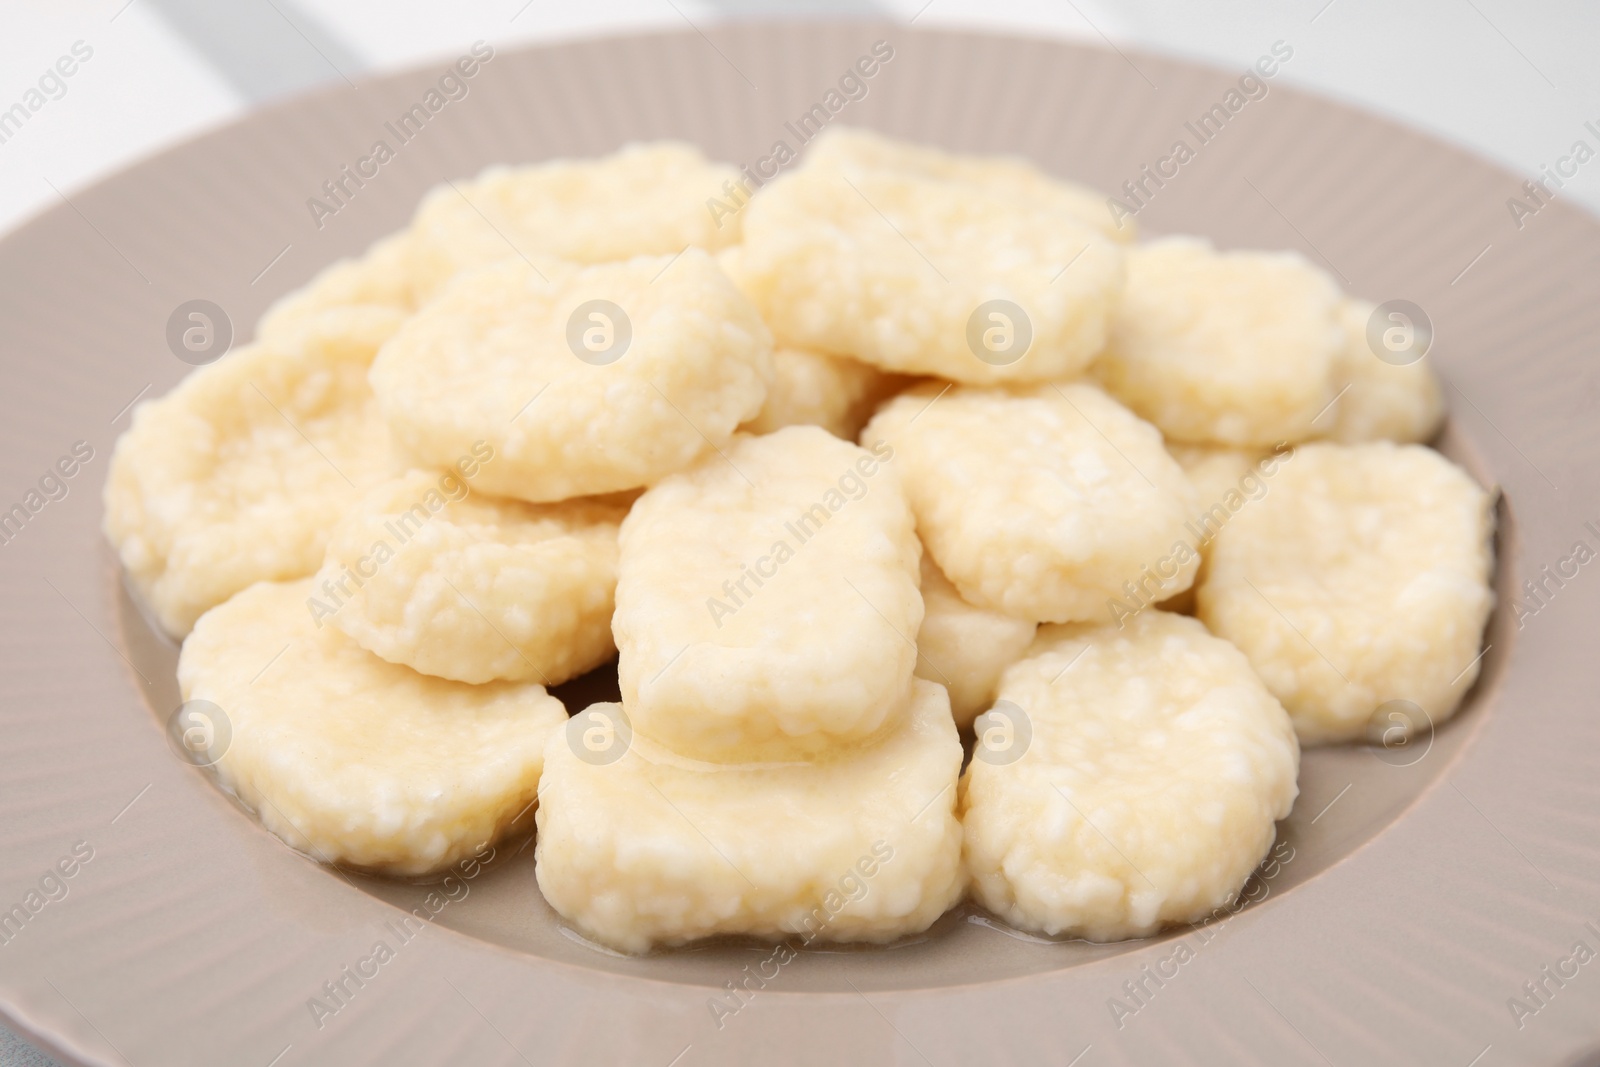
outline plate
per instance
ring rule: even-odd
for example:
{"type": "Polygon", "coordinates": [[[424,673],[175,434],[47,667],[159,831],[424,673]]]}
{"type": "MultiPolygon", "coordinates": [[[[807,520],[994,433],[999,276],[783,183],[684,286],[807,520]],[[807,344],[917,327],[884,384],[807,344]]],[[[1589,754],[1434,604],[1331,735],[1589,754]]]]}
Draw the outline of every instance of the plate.
{"type": "Polygon", "coordinates": [[[6,361],[0,509],[24,505],[1,547],[0,664],[8,694],[0,737],[0,907],[24,906],[0,945],[0,1010],[59,1056],[90,1064],[612,1063],[672,1065],[770,1063],[1575,1063],[1600,1051],[1600,967],[1576,960],[1576,943],[1600,950],[1600,788],[1595,771],[1600,575],[1573,555],[1576,542],[1600,547],[1600,434],[1594,422],[1600,306],[1589,287],[1600,261],[1600,226],[1558,202],[1513,218],[1517,179],[1443,144],[1280,84],[1295,45],[1282,41],[1271,78],[1061,43],[861,22],[818,22],[622,37],[496,54],[434,111],[426,105],[449,63],[297,99],[186,143],[79,194],[0,241],[0,349],[6,361]],[[144,623],[98,530],[108,455],[135,399],[165,393],[189,368],[167,345],[168,320],[189,300],[217,304],[240,341],[273,297],[404,223],[425,188],[492,163],[602,154],[631,139],[681,137],[762,174],[826,119],[962,150],[1022,153],[1052,171],[1117,193],[1145,233],[1194,232],[1229,247],[1298,248],[1363,297],[1413,301],[1431,321],[1452,415],[1439,446],[1502,493],[1497,610],[1479,683],[1460,717],[1403,752],[1354,747],[1309,752],[1282,848],[1249,886],[1250,904],[1206,927],[1127,944],[1039,943],[967,909],[895,947],[806,952],[778,967],[768,947],[734,940],[636,960],[605,953],[565,930],[537,893],[527,842],[506,842],[488,866],[447,884],[407,885],[324,868],[282,846],[166,745],[160,725],[177,701],[171,648],[144,623]],[[92,453],[69,477],[27,496],[73,447],[92,453]],[[841,81],[880,40],[893,52],[869,78],[841,81]],[[383,164],[361,163],[380,139],[394,150],[383,164]]]}

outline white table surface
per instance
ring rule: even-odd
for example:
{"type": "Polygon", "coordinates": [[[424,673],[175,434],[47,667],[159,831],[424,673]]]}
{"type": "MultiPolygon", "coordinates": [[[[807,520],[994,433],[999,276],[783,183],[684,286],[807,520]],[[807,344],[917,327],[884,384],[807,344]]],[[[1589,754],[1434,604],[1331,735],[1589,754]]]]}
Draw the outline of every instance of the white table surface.
{"type": "MultiPolygon", "coordinates": [[[[456,52],[480,37],[499,47],[594,34],[708,25],[731,18],[838,14],[915,20],[918,25],[990,28],[1137,47],[1242,68],[1280,37],[1292,43],[1296,54],[1280,78],[1386,114],[1469,148],[1529,177],[1567,153],[1591,119],[1600,127],[1600,3],[1505,0],[1210,0],[716,0],[453,0],[449,3],[397,0],[0,0],[0,113],[17,103],[78,41],[93,54],[16,132],[0,143],[0,232],[126,165],[189,136],[223,124],[274,97],[318,84],[404,67],[456,52]]],[[[1600,160],[1568,180],[1557,196],[1600,213],[1600,160]]],[[[54,1062],[0,1027],[0,1066],[54,1062]]]]}

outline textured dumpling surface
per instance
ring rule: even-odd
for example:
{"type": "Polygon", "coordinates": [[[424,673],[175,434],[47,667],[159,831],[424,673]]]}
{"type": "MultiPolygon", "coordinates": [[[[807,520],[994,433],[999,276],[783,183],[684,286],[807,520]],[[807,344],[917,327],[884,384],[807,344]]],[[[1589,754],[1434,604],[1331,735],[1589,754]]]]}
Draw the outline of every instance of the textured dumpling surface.
{"type": "Polygon", "coordinates": [[[268,339],[300,329],[307,320],[331,309],[358,308],[386,310],[404,316],[414,310],[409,272],[409,232],[402,231],[378,241],[360,257],[340,260],[321,271],[307,285],[277,300],[261,318],[256,328],[256,339],[268,339]]]}
{"type": "Polygon", "coordinates": [[[898,171],[926,177],[969,184],[999,195],[1048,203],[1079,221],[1118,241],[1133,241],[1138,231],[1130,218],[1119,227],[1111,218],[1103,192],[1049,176],[1021,157],[957,154],[926,146],[895,140],[862,128],[829,125],[806,149],[804,160],[806,168],[854,173],[871,170],[898,171]]]}
{"type": "Polygon", "coordinates": [[[1134,247],[1127,255],[1127,281],[1106,350],[1095,366],[1104,387],[1166,435],[1180,441],[1263,447],[1312,438],[1332,424],[1333,414],[1322,414],[1337,393],[1335,367],[1346,338],[1338,317],[1341,296],[1333,281],[1294,253],[1218,252],[1202,239],[1172,238],[1134,247]]]}
{"type": "Polygon", "coordinates": [[[519,256],[550,257],[588,264],[677,253],[689,246],[712,250],[738,241],[737,216],[719,221],[706,202],[727,195],[725,185],[743,180],[734,166],[708,161],[697,148],[680,142],[632,144],[609,156],[584,160],[557,160],[530,166],[489,168],[474,180],[442,184],[426,195],[415,216],[409,262],[417,300],[426,300],[461,270],[519,256]]]}
{"type": "Polygon", "coordinates": [[[1390,700],[1410,701],[1435,725],[1450,717],[1477,675],[1482,631],[1494,599],[1491,590],[1493,517],[1491,497],[1448,459],[1423,446],[1382,443],[1353,446],[1304,444],[1274,478],[1270,494],[1233,517],[1210,546],[1206,579],[1197,592],[1198,615],[1217,634],[1238,646],[1291,715],[1302,743],[1395,739],[1394,730],[1422,724],[1381,712],[1390,700]]]}
{"type": "Polygon", "coordinates": [[[621,529],[614,635],[619,649],[620,693],[638,731],[688,756],[720,760],[791,757],[872,735],[909,699],[916,654],[914,640],[924,612],[918,588],[920,551],[911,515],[886,452],[872,453],[814,427],[790,427],[767,436],[738,436],[729,447],[649,489],[634,505],[621,529]]]}
{"type": "Polygon", "coordinates": [[[1410,443],[1427,441],[1434,435],[1443,419],[1444,403],[1441,387],[1425,357],[1406,364],[1393,364],[1378,357],[1368,339],[1368,324],[1376,308],[1368,301],[1347,301],[1342,304],[1340,316],[1346,339],[1336,365],[1343,392],[1327,420],[1333,424],[1327,437],[1349,444],[1380,440],[1410,443]]]}
{"type": "Polygon", "coordinates": [[[942,571],[970,603],[1024,619],[1055,622],[1107,617],[1111,601],[1138,587],[1145,598],[1162,599],[1189,587],[1199,561],[1184,527],[1192,504],[1192,490],[1182,470],[1164,449],[1160,434],[1091,384],[1052,384],[1005,388],[917,387],[886,403],[861,434],[864,445],[889,442],[923,542],[942,571]]]}
{"type": "MultiPolygon", "coordinates": [[[[623,756],[610,762],[581,759],[582,744],[565,735],[549,740],[540,784],[536,854],[538,884],[550,904],[587,937],[629,953],[720,934],[842,942],[885,942],[924,930],[960,899],[964,886],[960,861],[961,829],[953,810],[962,750],[941,688],[920,681],[912,701],[884,736],[867,745],[839,747],[818,762],[757,766],[714,765],[685,760],[651,745],[636,734],[623,756]]],[[[594,705],[586,714],[617,717],[618,705],[594,705]]]]}
{"type": "Polygon", "coordinates": [[[780,344],[847,355],[889,371],[935,375],[964,382],[1034,381],[1065,377],[1082,371],[1102,348],[1123,278],[1122,249],[1099,232],[1044,202],[889,170],[846,173],[802,168],[763,187],[744,211],[745,242],[739,253],[745,284],[780,344]]]}
{"type": "Polygon", "coordinates": [[[398,325],[399,311],[338,308],[308,318],[277,339],[237,350],[194,372],[167,396],[138,405],[131,428],[118,441],[105,491],[105,530],[134,584],[168,633],[181,638],[204,612],[255,581],[292,579],[312,573],[321,563],[329,530],[360,493],[390,475],[394,462],[388,434],[366,379],[378,343],[398,325]]]}
{"type": "Polygon", "coordinates": [[[494,461],[485,450],[456,472],[413,471],[372,489],[334,528],[314,590],[318,625],[334,625],[381,658],[432,675],[476,684],[504,678],[556,685],[608,661],[615,652],[610,630],[616,577],[617,533],[625,508],[586,499],[537,505],[471,492],[468,474],[494,461]]]}
{"type": "Polygon", "coordinates": [[[952,714],[958,727],[965,727],[992,703],[1002,671],[1022,657],[1034,638],[1037,624],[967,603],[925,552],[921,563],[921,589],[925,611],[917,637],[918,659],[915,675],[947,687],[952,714]]]}
{"type": "Polygon", "coordinates": [[[1168,451],[1184,470],[1194,488],[1197,505],[1202,512],[1213,503],[1222,501],[1229,491],[1242,491],[1241,482],[1263,455],[1262,451],[1218,446],[1190,445],[1174,443],[1168,445],[1168,451]]]}
{"type": "Polygon", "coordinates": [[[496,460],[484,466],[476,484],[483,491],[538,502],[614,492],[648,484],[724,444],[738,425],[759,412],[771,374],[771,339],[757,313],[702,250],[691,249],[675,257],[648,257],[581,268],[546,260],[539,265],[513,260],[463,275],[416,315],[383,347],[372,367],[371,382],[397,443],[421,466],[449,468],[480,439],[494,447],[496,460]]]}
{"type": "Polygon", "coordinates": [[[310,580],[256,584],[203,616],[183,645],[177,673],[184,701],[208,701],[221,711],[231,733],[215,766],[224,783],[279,837],[322,861],[405,875],[438,872],[497,838],[534,804],[546,740],[566,723],[564,707],[538,684],[506,682],[475,686],[433,678],[382,661],[330,626],[316,628],[306,607],[313,590],[310,580]]]}
{"type": "Polygon", "coordinates": [[[853,441],[880,400],[904,384],[905,379],[852,359],[803,349],[781,348],[773,352],[774,379],[760,412],[739,429],[754,434],[767,434],[791,425],[816,425],[841,438],[853,441]]]}
{"type": "Polygon", "coordinates": [[[1215,446],[1168,443],[1168,451],[1184,470],[1194,489],[1195,509],[1187,529],[1201,558],[1194,586],[1160,604],[1165,610],[1193,614],[1195,603],[1195,590],[1206,574],[1206,558],[1211,541],[1239,510],[1250,506],[1271,491],[1271,478],[1281,463],[1292,459],[1293,451],[1286,447],[1270,452],[1215,446]]]}
{"type": "Polygon", "coordinates": [[[1190,618],[1151,610],[1123,627],[1074,625],[1042,627],[1026,658],[1005,671],[999,699],[1010,704],[1011,720],[978,719],[979,749],[961,782],[964,855],[976,900],[1011,924],[1028,930],[1100,941],[1146,936],[1167,925],[1197,920],[1232,900],[1274,841],[1276,820],[1287,817],[1297,793],[1298,745],[1286,714],[1237,650],[1190,618]]]}
{"type": "MultiPolygon", "coordinates": [[[[910,379],[846,357],[807,348],[776,348],[773,353],[773,377],[762,409],[739,429],[751,433],[770,433],[790,425],[818,425],[841,438],[853,441],[877,405],[889,395],[908,386],[910,379]]],[[[722,249],[715,257],[717,265],[741,292],[754,299],[748,279],[742,268],[743,250],[741,245],[722,249]]]]}

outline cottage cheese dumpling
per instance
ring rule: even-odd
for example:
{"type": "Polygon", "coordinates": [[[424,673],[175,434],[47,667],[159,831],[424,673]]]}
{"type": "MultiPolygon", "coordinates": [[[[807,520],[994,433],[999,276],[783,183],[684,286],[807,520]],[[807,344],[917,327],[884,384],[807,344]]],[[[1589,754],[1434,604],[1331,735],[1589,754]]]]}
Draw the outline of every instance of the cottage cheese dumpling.
{"type": "Polygon", "coordinates": [[[1002,671],[1021,657],[1033,640],[1038,624],[972,605],[964,600],[926,553],[922,556],[921,587],[925,611],[917,639],[918,657],[915,675],[946,687],[955,724],[965,729],[977,714],[990,706],[1002,671]]]}
{"type": "Polygon", "coordinates": [[[759,766],[712,765],[683,760],[636,735],[620,758],[590,755],[581,731],[606,729],[585,716],[618,717],[619,705],[595,705],[548,743],[539,794],[536,858],[538,883],[549,903],[587,937],[630,953],[720,934],[842,942],[885,942],[924,930],[959,900],[965,887],[960,864],[961,829],[953,810],[962,752],[942,688],[918,681],[915,697],[884,736],[868,745],[837,748],[817,762],[759,766]]]}
{"type": "MultiPolygon", "coordinates": [[[[285,314],[262,326],[267,331],[255,344],[281,352],[317,351],[331,344],[343,350],[361,353],[364,365],[368,367],[381,347],[398,332],[412,313],[402,307],[372,303],[357,303],[288,310],[285,314]]],[[[367,384],[361,395],[370,402],[371,390],[367,384]]]]}
{"type": "Polygon", "coordinates": [[[462,276],[405,324],[374,361],[370,379],[397,443],[421,466],[448,467],[477,441],[487,441],[497,454],[475,483],[482,491],[542,503],[645,486],[726,444],[737,426],[759,412],[771,374],[771,338],[756,312],[700,249],[691,249],[675,257],[644,258],[583,268],[547,261],[537,266],[516,259],[462,276]]]}
{"type": "Polygon", "coordinates": [[[256,581],[304,577],[320,566],[330,528],[363,491],[389,475],[394,463],[389,436],[365,377],[380,338],[393,331],[398,313],[373,309],[338,308],[306,319],[277,339],[237,350],[194,372],[166,397],[137,406],[131,427],[118,441],[105,491],[105,530],[132,581],[168,633],[181,638],[203,612],[256,581]]]}
{"type": "Polygon", "coordinates": [[[203,616],[183,645],[177,673],[184,701],[208,701],[220,710],[231,736],[215,744],[219,777],[277,836],[322,861],[411,876],[444,869],[499,837],[534,802],[547,739],[567,721],[561,703],[536,684],[506,682],[474,686],[428,677],[372,656],[332,626],[315,627],[305,605],[314,591],[310,581],[256,584],[203,616]]]}
{"type": "Polygon", "coordinates": [[[361,257],[340,260],[321,271],[307,285],[280,298],[263,315],[256,328],[256,339],[268,339],[300,329],[307,319],[333,309],[346,308],[376,309],[390,312],[395,328],[414,308],[411,293],[408,253],[411,235],[404,231],[379,240],[361,257]]]}
{"type": "Polygon", "coordinates": [[[1122,250],[1105,236],[1044,201],[989,192],[980,187],[887,171],[848,173],[804,168],[765,185],[744,211],[745,240],[739,261],[748,288],[780,345],[840,353],[889,371],[928,374],[970,383],[1056,379],[1080,373],[1102,348],[1123,277],[1122,250]]]}
{"type": "Polygon", "coordinates": [[[1292,443],[1319,435],[1316,421],[1337,393],[1335,366],[1346,339],[1338,317],[1340,292],[1325,274],[1294,253],[1217,252],[1205,240],[1173,238],[1138,246],[1128,252],[1127,282],[1105,352],[1095,367],[1106,389],[1173,440],[1266,448],[1281,441],[1292,443]]]}
{"type": "Polygon", "coordinates": [[[316,577],[312,612],[319,625],[333,624],[380,657],[431,675],[477,684],[497,679],[534,680],[551,687],[607,662],[616,653],[610,630],[616,575],[618,525],[627,509],[591,499],[536,505],[469,492],[472,477],[495,458],[485,449],[458,472],[413,471],[377,487],[339,521],[330,538],[327,557],[316,577]]]}
{"type": "Polygon", "coordinates": [[[1021,157],[953,154],[934,148],[891,139],[871,131],[854,127],[828,126],[805,148],[804,165],[809,169],[855,173],[866,171],[893,171],[973,185],[998,195],[1048,203],[1115,240],[1131,242],[1138,234],[1133,220],[1125,220],[1120,230],[1110,217],[1104,194],[1084,186],[1051,177],[1021,157]]]}
{"type": "Polygon", "coordinates": [[[1106,617],[1110,602],[1137,587],[1146,599],[1164,599],[1190,586],[1199,560],[1183,528],[1192,506],[1192,490],[1181,469],[1163,448],[1159,434],[1092,385],[1054,383],[1009,389],[920,386],[889,400],[861,434],[864,445],[889,442],[923,541],[938,566],[970,603],[1026,620],[1063,621],[1106,617]]]}
{"type": "Polygon", "coordinates": [[[1337,376],[1347,387],[1330,413],[1317,423],[1332,422],[1328,436],[1345,444],[1389,439],[1401,443],[1426,442],[1437,431],[1445,413],[1441,386],[1424,357],[1410,363],[1397,365],[1378,358],[1368,339],[1368,323],[1375,309],[1369,301],[1345,301],[1340,310],[1346,338],[1337,363],[1337,376]]]}
{"type": "Polygon", "coordinates": [[[1168,443],[1168,451],[1184,470],[1194,488],[1196,505],[1193,518],[1186,528],[1201,559],[1194,586],[1160,604],[1164,610],[1192,614],[1195,606],[1195,589],[1205,577],[1207,548],[1218,531],[1239,511],[1270,492],[1270,481],[1279,464],[1292,458],[1293,454],[1286,446],[1272,452],[1238,449],[1221,446],[1188,445],[1168,443]]]}
{"type": "MultiPolygon", "coordinates": [[[[748,433],[770,433],[789,425],[818,425],[841,438],[853,441],[880,401],[907,385],[910,379],[843,356],[801,348],[777,348],[773,353],[774,376],[759,414],[739,428],[748,433]]],[[[740,291],[754,298],[742,266],[742,246],[721,249],[714,258],[718,266],[740,291]]]]}
{"type": "Polygon", "coordinates": [[[1007,922],[1027,930],[1104,941],[1151,935],[1166,925],[1195,921],[1233,899],[1274,841],[1276,820],[1286,817],[1297,794],[1298,746],[1287,716],[1238,651],[1192,619],[1151,610],[1122,628],[1078,625],[1042,627],[1029,655],[1003,674],[997,711],[976,720],[979,747],[961,783],[964,855],[976,899],[1007,922]]]}
{"type": "Polygon", "coordinates": [[[413,223],[414,238],[409,252],[410,272],[417,301],[426,301],[459,271],[508,258],[550,257],[590,264],[642,256],[673,255],[690,246],[711,250],[739,242],[738,216],[718,221],[707,207],[708,200],[722,197],[742,178],[732,165],[710,162],[692,145],[670,142],[629,145],[611,156],[585,160],[557,160],[532,166],[488,168],[475,180],[441,184],[424,198],[413,223]]]}
{"type": "Polygon", "coordinates": [[[683,754],[706,760],[788,759],[873,735],[909,698],[923,607],[918,590],[920,549],[888,448],[870,452],[813,427],[790,427],[762,437],[738,436],[728,447],[652,487],[635,503],[621,529],[614,633],[618,647],[621,697],[637,731],[683,754]]]}
{"type": "Polygon", "coordinates": [[[1199,616],[1217,634],[1238,646],[1289,712],[1303,744],[1398,737],[1394,718],[1379,711],[1388,700],[1410,700],[1436,725],[1449,717],[1477,676],[1480,643],[1493,598],[1490,588],[1493,516],[1491,498],[1457,467],[1429,448],[1378,443],[1358,446],[1302,445],[1274,479],[1270,494],[1233,517],[1211,546],[1207,576],[1197,595],[1199,616]]]}
{"type": "Polygon", "coordinates": [[[749,433],[764,434],[792,425],[816,425],[843,439],[853,441],[882,398],[905,384],[905,380],[849,358],[801,349],[785,348],[773,352],[774,379],[760,412],[739,429],[749,433]]]}
{"type": "Polygon", "coordinates": [[[1241,482],[1263,455],[1263,451],[1224,447],[1173,443],[1167,446],[1169,452],[1182,468],[1194,487],[1198,506],[1203,511],[1212,503],[1221,501],[1229,491],[1241,491],[1241,482]]]}

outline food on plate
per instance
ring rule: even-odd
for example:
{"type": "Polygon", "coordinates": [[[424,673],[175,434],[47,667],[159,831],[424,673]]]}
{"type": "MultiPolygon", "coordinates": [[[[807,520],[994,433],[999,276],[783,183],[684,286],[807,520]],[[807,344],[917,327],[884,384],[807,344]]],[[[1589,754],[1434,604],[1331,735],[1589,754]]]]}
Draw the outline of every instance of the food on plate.
{"type": "Polygon", "coordinates": [[[910,698],[923,605],[918,589],[920,549],[890,449],[869,450],[835,438],[818,427],[796,426],[763,436],[742,436],[688,469],[664,479],[640,497],[622,524],[614,623],[622,701],[635,729],[685,756],[718,761],[795,758],[874,735],[910,698]]]}
{"type": "Polygon", "coordinates": [[[1233,448],[1222,446],[1192,445],[1168,443],[1168,451],[1184,470],[1194,488],[1198,508],[1203,513],[1212,503],[1221,502],[1232,491],[1251,497],[1257,494],[1243,486],[1253,486],[1254,482],[1249,479],[1250,472],[1269,454],[1266,450],[1233,448]]]}
{"type": "Polygon", "coordinates": [[[1168,442],[1168,451],[1184,470],[1194,489],[1196,504],[1194,516],[1186,528],[1201,559],[1193,586],[1161,603],[1164,610],[1193,615],[1196,588],[1204,578],[1209,547],[1217,532],[1239,511],[1270,493],[1270,481],[1279,464],[1292,458],[1294,452],[1285,445],[1271,452],[1231,448],[1224,446],[1186,445],[1168,442]]]}
{"type": "Polygon", "coordinates": [[[1102,348],[1124,276],[1122,247],[1048,202],[992,192],[977,186],[891,171],[839,172],[803,169],[771,181],[744,209],[744,240],[738,260],[744,283],[780,346],[814,349],[849,356],[891,372],[935,375],[967,383],[1046,380],[1080,373],[1102,348]]]}
{"type": "Polygon", "coordinates": [[[905,384],[905,379],[848,358],[803,349],[781,348],[773,352],[774,378],[760,412],[740,427],[744,433],[765,434],[793,425],[816,425],[845,440],[854,441],[880,400],[905,384]]]}
{"type": "Polygon", "coordinates": [[[1232,518],[1211,546],[1207,576],[1197,593],[1198,615],[1214,633],[1238,646],[1287,710],[1304,745],[1360,740],[1395,743],[1420,727],[1440,724],[1452,715],[1477,676],[1484,625],[1491,609],[1493,501],[1466,473],[1430,448],[1385,442],[1354,446],[1320,443],[1302,445],[1274,478],[1270,494],[1232,518]],[[1395,715],[1392,701],[1407,701],[1421,712],[1395,715]]]}
{"type": "Polygon", "coordinates": [[[476,686],[434,678],[385,662],[330,626],[316,627],[306,607],[315,590],[309,579],[285,583],[259,582],[202,616],[183,646],[177,674],[185,702],[204,701],[219,708],[231,734],[215,765],[221,779],[278,837],[322,861],[402,875],[419,875],[445,869],[526,821],[536,794],[547,738],[559,732],[566,719],[562,705],[537,683],[501,682],[476,686]]]}
{"type": "Polygon", "coordinates": [[[361,492],[388,476],[395,463],[388,434],[367,381],[367,369],[382,338],[398,324],[396,313],[337,308],[309,318],[280,338],[239,349],[194,372],[167,396],[135,407],[131,428],[118,440],[105,492],[105,529],[131,581],[167,633],[181,639],[204,612],[257,581],[307,576],[320,566],[330,529],[361,492]]]}
{"type": "Polygon", "coordinates": [[[537,505],[471,492],[474,475],[495,458],[485,445],[450,472],[412,470],[371,490],[338,522],[330,536],[326,558],[314,581],[312,613],[318,625],[333,625],[382,658],[431,675],[477,684],[503,678],[557,685],[606,662],[616,653],[610,630],[616,579],[618,526],[626,509],[607,502],[584,499],[537,505]]]}
{"type": "Polygon", "coordinates": [[[842,746],[814,762],[746,766],[707,764],[678,756],[635,736],[616,759],[579,755],[605,749],[584,744],[580,731],[603,730],[620,713],[617,705],[595,705],[547,743],[539,796],[536,868],[540,887],[549,903],[584,936],[628,953],[720,934],[742,934],[774,939],[887,942],[925,929],[962,896],[961,829],[953,809],[962,751],[942,688],[919,680],[910,706],[901,708],[886,734],[864,744],[842,746]]]}
{"type": "Polygon", "coordinates": [[[960,784],[965,858],[975,899],[1006,921],[1025,930],[1104,941],[1146,936],[1170,924],[1197,921],[1234,899],[1275,840],[1275,820],[1286,817],[1297,794],[1298,746],[1287,715],[1238,650],[1192,619],[1151,609],[1122,626],[1083,624],[1042,627],[1027,656],[1004,672],[998,707],[977,720],[978,748],[960,784]]]}
{"type": "Polygon", "coordinates": [[[557,160],[530,166],[489,168],[474,180],[445,182],[428,193],[415,215],[407,258],[415,300],[422,302],[437,294],[452,277],[467,269],[512,258],[553,258],[587,264],[626,260],[640,256],[671,256],[691,246],[711,251],[738,241],[737,215],[721,221],[706,209],[707,199],[725,196],[729,187],[743,180],[734,166],[707,161],[697,148],[677,141],[630,145],[607,157],[590,160],[557,160]]]}
{"type": "MultiPolygon", "coordinates": [[[[1327,435],[1338,442],[1350,444],[1381,440],[1409,443],[1428,441],[1438,429],[1445,415],[1442,389],[1423,353],[1408,362],[1393,362],[1377,355],[1368,334],[1375,308],[1369,301],[1346,300],[1341,306],[1340,317],[1346,335],[1336,365],[1342,391],[1329,417],[1332,424],[1327,435]]],[[[1397,324],[1380,324],[1379,344],[1386,330],[1408,328],[1397,324]]],[[[1402,351],[1400,359],[1410,359],[1410,353],[1402,351]]]]}
{"type": "Polygon", "coordinates": [[[972,185],[988,192],[1017,199],[1047,203],[1078,221],[1117,241],[1132,241],[1138,232],[1131,219],[1118,224],[1112,221],[1103,192],[1049,176],[1021,157],[1011,156],[955,154],[927,146],[891,139],[875,132],[855,127],[829,126],[807,148],[804,165],[808,170],[856,173],[896,172],[972,185]]]}
{"type": "Polygon", "coordinates": [[[1356,300],[1295,253],[1223,251],[1194,236],[1137,243],[1097,194],[1012,157],[961,155],[830,125],[794,167],[765,181],[681,143],[632,144],[605,158],[497,168],[431,190],[407,228],[324,270],[262,316],[256,340],[137,408],[110,464],[104,525],[134,590],[182,647],[178,682],[217,774],[274,834],[322,861],[400,876],[430,875],[536,824],[535,878],[572,935],[630,954],[726,934],[783,940],[775,955],[826,941],[886,943],[925,931],[967,893],[1002,923],[1051,938],[1134,939],[1233,908],[1295,801],[1301,746],[1345,742],[1395,745],[1453,715],[1478,674],[1492,596],[1494,497],[1425,442],[1439,431],[1445,404],[1415,305],[1356,300]],[[619,703],[592,703],[594,687],[614,655],[619,703]]]}
{"type": "Polygon", "coordinates": [[[755,311],[702,250],[691,249],[674,256],[647,257],[583,267],[548,260],[541,266],[515,259],[463,275],[411,318],[383,348],[371,368],[371,383],[397,444],[420,466],[447,468],[481,439],[495,448],[496,460],[482,469],[477,485],[487,492],[541,503],[645,486],[725,445],[737,426],[760,411],[772,373],[770,335],[755,311]]]}
{"type": "Polygon", "coordinates": [[[308,319],[328,310],[339,308],[355,308],[387,310],[407,316],[415,307],[410,285],[408,252],[411,238],[409,232],[403,231],[378,241],[362,256],[338,261],[321,271],[305,286],[279,299],[263,315],[256,328],[256,340],[262,340],[296,330],[308,319]]]}
{"type": "Polygon", "coordinates": [[[991,705],[1002,671],[1020,658],[1031,644],[1038,624],[967,603],[925,551],[921,562],[921,590],[924,606],[923,620],[917,635],[917,676],[947,687],[952,713],[958,727],[968,728],[976,715],[991,705]]]}
{"type": "Polygon", "coordinates": [[[1341,294],[1331,278],[1297,254],[1285,252],[1220,252],[1196,238],[1169,238],[1133,247],[1127,255],[1127,280],[1107,345],[1094,370],[1106,390],[1175,441],[1262,448],[1309,439],[1331,429],[1334,417],[1326,410],[1337,394],[1337,367],[1346,338],[1339,314],[1341,294]]]}
{"type": "MultiPolygon", "coordinates": [[[[880,401],[907,386],[911,379],[844,356],[804,348],[782,347],[773,351],[773,377],[761,411],[739,428],[746,433],[769,433],[790,425],[817,425],[842,438],[853,441],[880,401]]],[[[741,292],[751,295],[741,264],[742,245],[725,248],[715,256],[718,266],[741,292]]]]}
{"type": "Polygon", "coordinates": [[[1184,526],[1193,507],[1192,488],[1177,463],[1167,454],[1157,431],[1090,384],[1049,384],[1004,388],[918,386],[888,401],[861,434],[864,445],[890,444],[923,541],[938,566],[970,603],[1025,619],[1054,622],[1106,618],[1112,602],[1138,591],[1146,599],[1164,599],[1189,587],[1199,562],[1184,526]]]}

